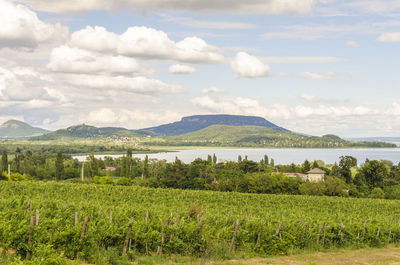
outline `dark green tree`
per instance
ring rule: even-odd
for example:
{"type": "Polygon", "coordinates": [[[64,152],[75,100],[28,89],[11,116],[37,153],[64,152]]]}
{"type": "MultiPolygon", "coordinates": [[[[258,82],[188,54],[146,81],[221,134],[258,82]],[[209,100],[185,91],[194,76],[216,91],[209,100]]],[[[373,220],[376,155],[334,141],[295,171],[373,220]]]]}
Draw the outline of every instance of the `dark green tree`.
{"type": "Polygon", "coordinates": [[[305,173],[309,171],[310,171],[310,166],[311,168],[310,162],[307,160],[305,160],[302,166],[302,170],[304,174],[305,173]]]}
{"type": "Polygon", "coordinates": [[[8,168],[8,155],[6,150],[5,149],[2,153],[2,162],[1,166],[2,172],[7,172],[8,168]]]}
{"type": "Polygon", "coordinates": [[[384,179],[389,177],[389,171],[384,163],[380,161],[374,160],[368,161],[370,160],[366,160],[366,162],[361,166],[359,170],[359,174],[365,179],[366,184],[371,188],[369,189],[377,188],[381,188],[383,187],[384,179]]]}
{"type": "Polygon", "coordinates": [[[143,176],[144,178],[148,178],[149,176],[149,160],[148,155],[146,155],[144,160],[143,163],[143,176]]]}
{"type": "Polygon", "coordinates": [[[56,177],[57,181],[61,180],[63,178],[64,168],[64,160],[63,155],[61,151],[58,151],[57,154],[55,163],[56,171],[56,177]]]}
{"type": "Polygon", "coordinates": [[[352,177],[351,168],[357,166],[357,159],[351,156],[341,156],[340,159],[339,165],[341,173],[341,175],[345,180],[348,184],[352,183],[352,177]]]}
{"type": "Polygon", "coordinates": [[[268,155],[264,155],[264,161],[265,165],[269,165],[269,159],[268,155]]]}

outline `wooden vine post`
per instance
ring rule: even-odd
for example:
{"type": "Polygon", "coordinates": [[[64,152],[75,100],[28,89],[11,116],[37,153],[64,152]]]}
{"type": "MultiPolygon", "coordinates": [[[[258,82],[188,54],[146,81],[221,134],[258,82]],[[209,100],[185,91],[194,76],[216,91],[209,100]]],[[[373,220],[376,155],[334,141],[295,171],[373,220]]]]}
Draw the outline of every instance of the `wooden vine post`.
{"type": "Polygon", "coordinates": [[[237,219],[234,231],[231,242],[229,250],[232,251],[234,251],[235,247],[235,239],[238,232],[240,223],[239,219],[237,219]]]}
{"type": "Polygon", "coordinates": [[[320,236],[323,231],[325,226],[325,222],[323,222],[318,232],[317,244],[319,244],[320,240],[320,236]]]}
{"type": "Polygon", "coordinates": [[[165,226],[162,233],[161,244],[162,245],[158,246],[157,253],[157,255],[162,255],[163,247],[163,246],[165,242],[166,229],[168,226],[168,219],[165,219],[164,222],[164,226],[165,226]]]}
{"type": "Polygon", "coordinates": [[[86,232],[88,220],[88,217],[85,217],[84,222],[82,228],[82,230],[80,238],[81,242],[83,240],[86,232]]]}
{"type": "Polygon", "coordinates": [[[260,228],[258,234],[256,243],[255,248],[257,248],[259,246],[260,242],[263,229],[264,219],[261,220],[260,228]]]}
{"type": "Polygon", "coordinates": [[[30,221],[30,229],[28,235],[28,239],[27,246],[28,244],[28,249],[26,257],[27,260],[31,259],[32,255],[32,249],[31,251],[32,245],[32,239],[34,230],[35,222],[35,216],[31,216],[30,221]]]}
{"type": "Polygon", "coordinates": [[[122,252],[122,256],[126,256],[128,246],[131,233],[134,221],[134,218],[132,217],[129,225],[128,228],[126,236],[124,243],[124,244],[122,252]]]}

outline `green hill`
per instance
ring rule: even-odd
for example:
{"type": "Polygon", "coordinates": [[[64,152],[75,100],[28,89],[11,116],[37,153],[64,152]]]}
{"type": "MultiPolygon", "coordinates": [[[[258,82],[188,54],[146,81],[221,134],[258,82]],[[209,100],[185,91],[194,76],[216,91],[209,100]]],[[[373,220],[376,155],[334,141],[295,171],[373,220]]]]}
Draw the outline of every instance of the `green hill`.
{"type": "Polygon", "coordinates": [[[385,143],[357,143],[346,141],[335,135],[327,135],[320,137],[290,132],[277,131],[271,128],[256,126],[240,126],[218,125],[213,125],[204,129],[186,134],[155,139],[146,143],[152,145],[190,146],[211,146],[254,147],[277,147],[300,148],[323,148],[358,147],[395,147],[394,145],[385,143]]]}
{"type": "Polygon", "coordinates": [[[114,127],[110,127],[100,128],[83,124],[69,127],[65,129],[61,129],[41,136],[32,138],[32,140],[48,140],[69,139],[73,139],[80,138],[84,139],[93,138],[105,138],[110,137],[114,138],[123,137],[138,137],[142,135],[128,130],[129,129],[114,127]]]}
{"type": "Polygon", "coordinates": [[[148,128],[140,130],[135,130],[138,132],[142,131],[146,132],[150,131],[160,136],[175,136],[197,131],[208,127],[214,125],[220,125],[243,126],[256,126],[270,128],[276,131],[285,132],[291,132],[284,128],[278,126],[261,117],[237,115],[218,114],[216,115],[199,115],[184,117],[179,121],[168,124],[161,125],[156,127],[148,128]]]}
{"type": "Polygon", "coordinates": [[[39,128],[30,126],[29,124],[16,120],[10,120],[0,125],[0,138],[5,139],[13,139],[24,138],[42,135],[48,133],[49,131],[39,128]]]}

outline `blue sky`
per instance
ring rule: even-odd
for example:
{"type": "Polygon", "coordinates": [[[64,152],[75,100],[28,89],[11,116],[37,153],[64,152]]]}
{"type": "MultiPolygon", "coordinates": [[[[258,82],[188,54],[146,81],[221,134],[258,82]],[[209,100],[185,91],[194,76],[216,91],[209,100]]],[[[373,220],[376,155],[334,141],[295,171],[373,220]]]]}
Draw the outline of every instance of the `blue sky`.
{"type": "Polygon", "coordinates": [[[121,126],[129,128],[141,128],[179,120],[183,115],[223,113],[261,116],[290,130],[316,135],[333,133],[343,137],[386,136],[400,136],[400,78],[398,72],[400,61],[400,0],[363,1],[319,0],[230,0],[210,1],[206,0],[180,1],[176,0],[58,1],[31,0],[15,2],[7,0],[0,0],[0,23],[7,26],[0,31],[0,122],[15,118],[50,129],[56,129],[86,122],[98,126],[121,126]]]}

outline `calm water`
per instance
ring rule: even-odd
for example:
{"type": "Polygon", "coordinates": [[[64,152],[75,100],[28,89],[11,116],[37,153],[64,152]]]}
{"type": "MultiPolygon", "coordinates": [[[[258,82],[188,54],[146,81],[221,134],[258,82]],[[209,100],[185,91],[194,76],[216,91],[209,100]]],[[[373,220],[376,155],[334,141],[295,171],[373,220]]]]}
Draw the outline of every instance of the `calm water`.
{"type": "MultiPolygon", "coordinates": [[[[357,158],[359,164],[367,159],[374,160],[389,160],[397,164],[400,162],[400,149],[391,148],[383,149],[298,149],[289,148],[285,149],[207,149],[181,150],[174,152],[152,154],[148,154],[149,158],[164,159],[171,163],[177,157],[186,163],[190,163],[197,158],[207,159],[208,155],[216,154],[218,161],[229,160],[236,161],[240,154],[244,159],[247,154],[249,160],[259,161],[266,155],[275,160],[275,164],[303,163],[306,159],[310,161],[317,160],[322,160],[329,164],[339,161],[339,157],[342,156],[349,155],[357,158]]],[[[115,158],[123,156],[121,155],[96,155],[97,158],[103,158],[106,156],[110,156],[115,158]]],[[[134,154],[133,157],[144,158],[146,154],[134,154]]],[[[83,156],[75,156],[78,160],[82,161],[87,157],[83,156]]]]}

